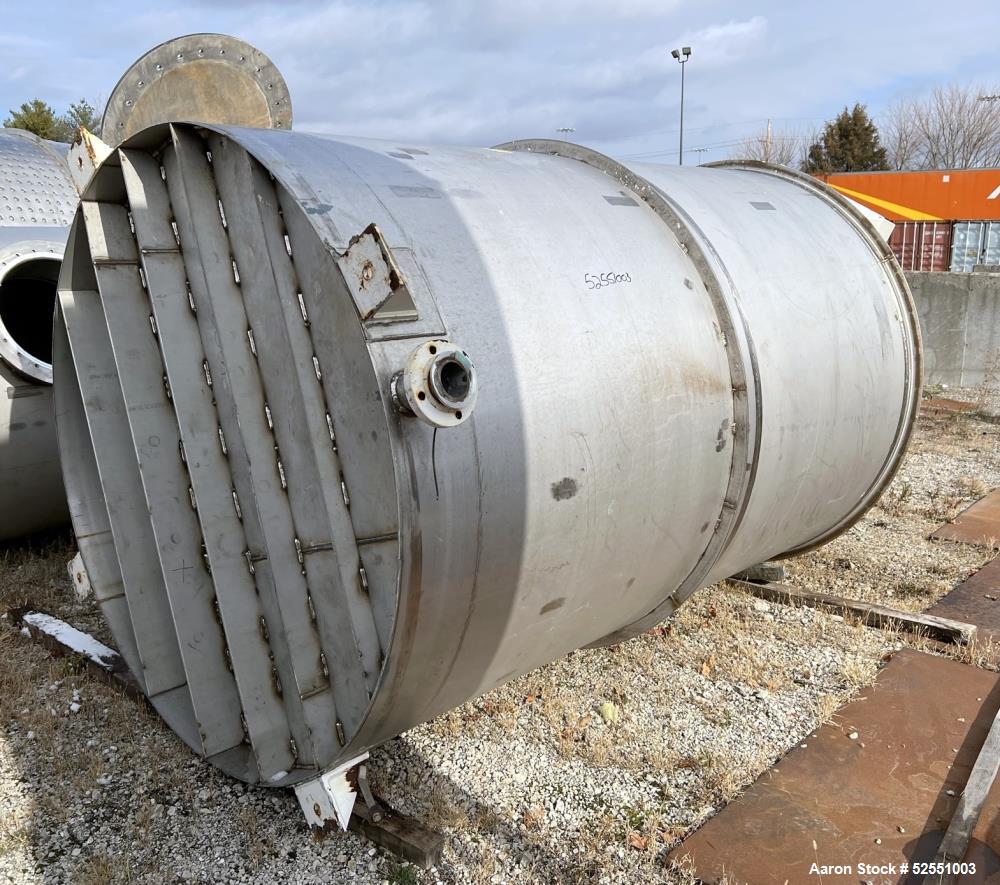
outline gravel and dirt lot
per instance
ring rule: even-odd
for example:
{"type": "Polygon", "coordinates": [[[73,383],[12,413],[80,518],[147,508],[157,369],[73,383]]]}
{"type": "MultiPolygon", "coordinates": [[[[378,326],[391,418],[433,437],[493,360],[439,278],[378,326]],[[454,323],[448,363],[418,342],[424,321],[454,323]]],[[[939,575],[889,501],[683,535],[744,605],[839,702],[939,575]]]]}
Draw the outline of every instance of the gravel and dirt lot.
{"type": "MultiPolygon", "coordinates": [[[[376,790],[392,805],[442,830],[448,836],[443,861],[434,871],[417,871],[351,834],[333,834],[318,842],[307,832],[293,793],[244,786],[199,761],[145,707],[22,637],[7,619],[0,621],[0,881],[27,883],[189,882],[326,883],[690,881],[690,874],[665,866],[666,851],[821,723],[874,678],[885,657],[904,643],[946,653],[926,640],[865,628],[833,614],[763,602],[725,583],[699,592],[669,623],[615,648],[576,652],[401,736],[371,754],[376,790]]],[[[913,610],[925,608],[986,562],[997,551],[927,540],[928,533],[1000,483],[1000,401],[979,391],[947,391],[947,395],[977,402],[969,413],[924,413],[903,468],[881,503],[841,539],[787,563],[789,583],[913,610]]],[[[94,605],[75,601],[65,567],[75,550],[65,533],[0,549],[0,611],[29,603],[110,641],[94,605]]],[[[994,667],[994,648],[952,652],[994,667]]]]}

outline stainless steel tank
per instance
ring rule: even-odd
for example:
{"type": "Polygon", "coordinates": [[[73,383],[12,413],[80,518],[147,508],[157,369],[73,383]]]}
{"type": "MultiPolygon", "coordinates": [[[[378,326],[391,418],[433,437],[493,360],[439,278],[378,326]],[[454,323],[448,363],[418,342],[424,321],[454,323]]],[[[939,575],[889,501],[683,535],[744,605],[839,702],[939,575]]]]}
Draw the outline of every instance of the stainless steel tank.
{"type": "Polygon", "coordinates": [[[72,515],[89,575],[123,653],[158,711],[198,753],[240,778],[285,784],[308,778],[488,689],[583,645],[618,641],[665,617],[694,590],[756,562],[819,545],[847,528],[876,500],[902,458],[919,397],[920,351],[914,304],[886,245],[860,213],[811,178],[761,165],[685,168],[621,164],[565,142],[524,142],[486,150],[332,138],[278,131],[156,126],[129,139],[98,171],[74,224],[62,275],[55,352],[60,441],[72,515]]]}
{"type": "Polygon", "coordinates": [[[52,399],[51,335],[53,310],[59,266],[78,197],[65,160],[67,145],[45,141],[26,131],[0,128],[0,541],[68,521],[68,515],[59,464],[52,399]]]}

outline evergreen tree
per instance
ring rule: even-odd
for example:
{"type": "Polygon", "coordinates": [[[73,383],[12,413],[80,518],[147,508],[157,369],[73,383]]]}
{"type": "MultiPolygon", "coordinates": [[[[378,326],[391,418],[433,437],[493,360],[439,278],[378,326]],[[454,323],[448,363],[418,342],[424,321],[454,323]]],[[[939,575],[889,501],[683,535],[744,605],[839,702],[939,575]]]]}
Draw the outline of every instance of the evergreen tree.
{"type": "Polygon", "coordinates": [[[65,140],[66,128],[64,123],[55,113],[51,106],[37,97],[29,102],[23,103],[18,110],[11,110],[10,115],[3,123],[4,128],[17,128],[26,130],[35,134],[44,139],[55,140],[65,140]]]}
{"type": "Polygon", "coordinates": [[[94,107],[84,98],[71,104],[65,114],[58,116],[50,105],[38,98],[21,104],[19,109],[10,111],[10,115],[3,123],[3,127],[24,129],[48,140],[63,142],[72,142],[78,128],[82,126],[95,134],[100,135],[100,120],[94,107]]]}
{"type": "Polygon", "coordinates": [[[96,135],[100,135],[100,120],[94,107],[86,99],[82,98],[77,102],[70,104],[68,111],[60,119],[66,128],[69,139],[73,138],[78,128],[83,127],[96,135]]]}
{"type": "Polygon", "coordinates": [[[881,145],[877,128],[862,104],[856,103],[852,111],[846,107],[836,118],[826,124],[820,137],[810,145],[803,168],[806,172],[828,174],[836,172],[875,171],[888,169],[886,149],[881,145]]]}

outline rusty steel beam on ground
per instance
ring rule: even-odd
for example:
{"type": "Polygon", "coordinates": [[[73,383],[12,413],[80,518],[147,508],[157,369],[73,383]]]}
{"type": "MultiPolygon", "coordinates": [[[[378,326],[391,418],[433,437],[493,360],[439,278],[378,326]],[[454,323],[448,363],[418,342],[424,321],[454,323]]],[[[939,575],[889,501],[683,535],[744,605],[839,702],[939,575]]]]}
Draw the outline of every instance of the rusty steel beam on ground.
{"type": "MultiPolygon", "coordinates": [[[[869,881],[909,881],[898,865],[933,860],[1000,705],[1000,678],[994,673],[908,649],[897,653],[880,673],[877,682],[839,712],[835,721],[822,726],[792,749],[746,791],[671,852],[671,861],[691,863],[699,880],[774,883],[820,881],[810,865],[850,865],[850,875],[823,874],[824,884],[869,881]],[[861,864],[896,864],[896,876],[858,874],[861,864]]],[[[1000,793],[994,784],[963,859],[977,864],[977,882],[1000,874],[1000,793]]]]}
{"type": "Polygon", "coordinates": [[[928,609],[925,614],[939,617],[956,618],[976,625],[978,629],[977,634],[977,641],[982,644],[991,641],[996,642],[1000,641],[1000,559],[994,559],[928,609]]]}
{"type": "Polygon", "coordinates": [[[1000,488],[994,490],[970,506],[951,521],[943,525],[930,535],[931,539],[952,541],[996,548],[1000,541],[1000,488]]]}

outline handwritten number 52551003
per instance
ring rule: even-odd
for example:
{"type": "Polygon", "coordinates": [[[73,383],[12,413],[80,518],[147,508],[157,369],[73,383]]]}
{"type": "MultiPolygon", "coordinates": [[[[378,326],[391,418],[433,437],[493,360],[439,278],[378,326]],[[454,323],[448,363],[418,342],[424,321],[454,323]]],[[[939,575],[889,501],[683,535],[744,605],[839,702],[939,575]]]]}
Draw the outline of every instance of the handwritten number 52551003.
{"type": "Polygon", "coordinates": [[[589,289],[594,290],[621,283],[629,283],[633,281],[628,273],[608,273],[594,274],[588,273],[584,275],[584,280],[589,289]]]}

